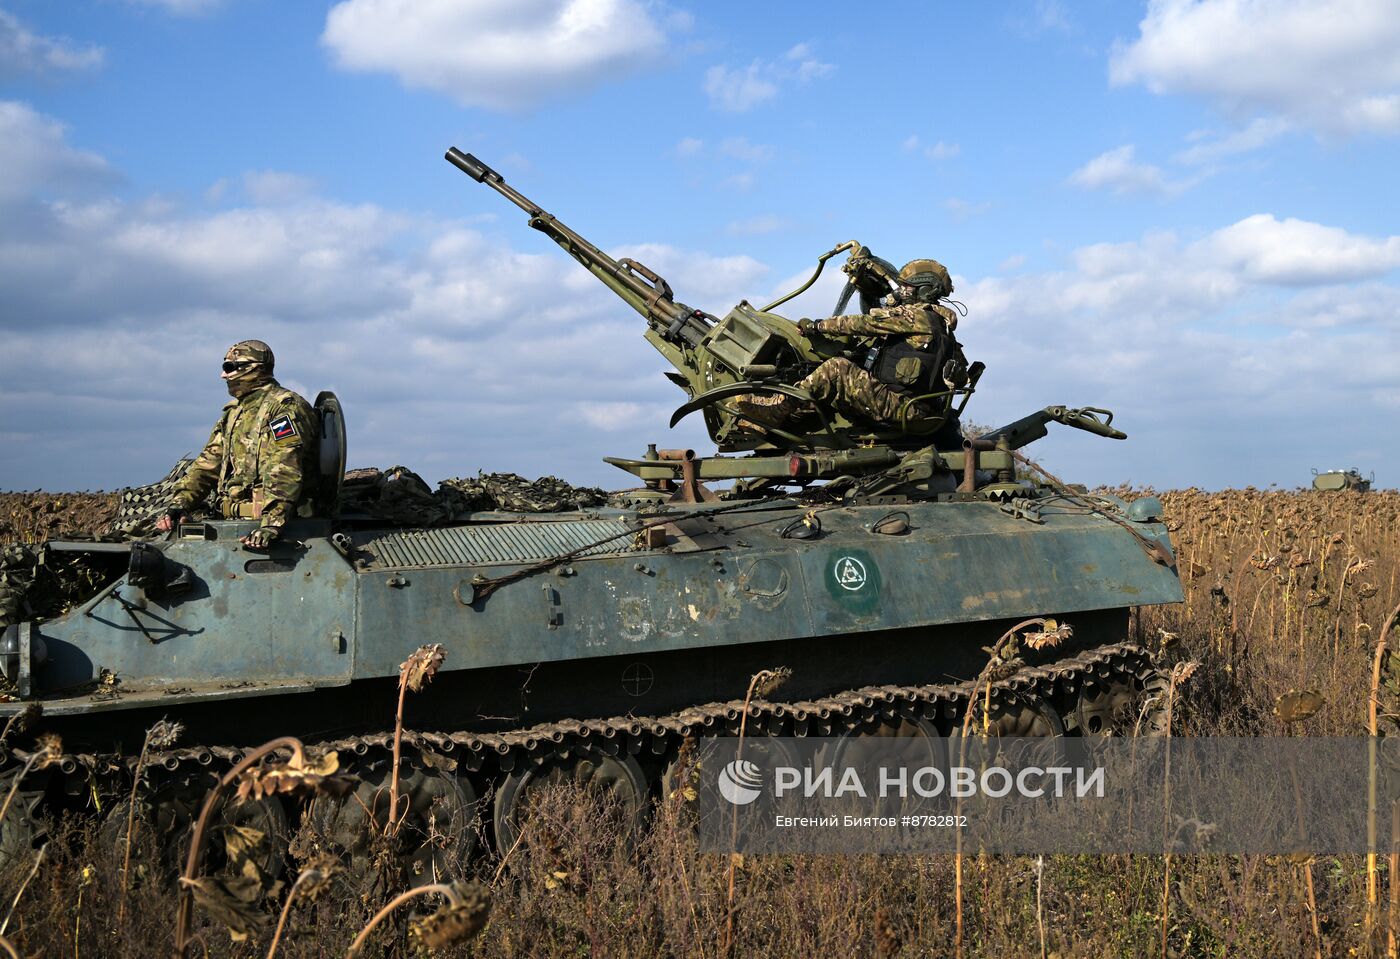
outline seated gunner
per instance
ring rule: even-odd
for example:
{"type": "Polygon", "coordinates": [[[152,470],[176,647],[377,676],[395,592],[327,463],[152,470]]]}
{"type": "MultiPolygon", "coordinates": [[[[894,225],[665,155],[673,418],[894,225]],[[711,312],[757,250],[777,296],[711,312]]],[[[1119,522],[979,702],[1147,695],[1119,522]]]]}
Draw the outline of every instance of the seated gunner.
{"type": "MultiPolygon", "coordinates": [[[[959,314],[941,301],[951,294],[954,286],[945,267],[933,259],[917,259],[900,269],[892,306],[872,308],[869,313],[838,316],[815,321],[803,318],[797,325],[804,337],[813,334],[867,337],[875,342],[869,352],[855,360],[837,356],[825,360],[814,371],[794,385],[847,417],[870,419],[883,427],[900,429],[908,422],[935,415],[935,410],[915,398],[952,390],[967,383],[967,363],[954,334],[959,314]]],[[[807,404],[785,394],[744,394],[729,401],[732,410],[757,425],[779,426],[794,416],[811,411],[807,404]]]]}

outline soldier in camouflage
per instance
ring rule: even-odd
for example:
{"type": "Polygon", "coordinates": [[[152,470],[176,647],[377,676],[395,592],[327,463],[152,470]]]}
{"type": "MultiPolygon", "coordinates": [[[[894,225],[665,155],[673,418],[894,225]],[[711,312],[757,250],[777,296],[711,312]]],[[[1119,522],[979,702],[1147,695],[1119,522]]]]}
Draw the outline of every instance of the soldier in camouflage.
{"type": "MultiPolygon", "coordinates": [[[[965,385],[968,365],[954,336],[958,314],[939,301],[954,291],[947,269],[933,259],[914,260],[901,268],[892,306],[873,308],[870,313],[839,316],[815,321],[803,318],[797,325],[803,335],[866,337],[873,344],[860,363],[842,356],[828,359],[795,385],[848,417],[869,418],[882,426],[902,429],[907,423],[935,415],[936,410],[915,398],[965,385]]],[[[780,425],[791,417],[810,411],[808,406],[787,395],[746,394],[729,401],[735,412],[757,425],[780,425]]]]}
{"type": "Polygon", "coordinates": [[[179,483],[169,513],[158,523],[158,529],[170,530],[183,515],[209,496],[212,509],[223,518],[260,519],[261,526],[240,541],[248,548],[262,550],[277,538],[290,517],[308,514],[317,470],[319,431],[314,410],[303,397],[280,386],[273,377],[274,357],[269,345],[257,340],[246,340],[231,346],[224,359],[222,376],[233,399],[227,403],[204,448],[179,483]]]}

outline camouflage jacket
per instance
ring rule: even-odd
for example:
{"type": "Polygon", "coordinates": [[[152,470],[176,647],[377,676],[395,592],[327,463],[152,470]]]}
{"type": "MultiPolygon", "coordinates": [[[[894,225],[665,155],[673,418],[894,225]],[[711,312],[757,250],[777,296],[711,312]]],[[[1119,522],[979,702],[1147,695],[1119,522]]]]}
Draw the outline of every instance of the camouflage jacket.
{"type": "Polygon", "coordinates": [[[213,490],[212,507],[226,518],[260,518],[263,526],[280,527],[311,499],[317,468],[319,434],[314,411],[304,398],[273,381],[227,403],[204,448],[179,483],[173,506],[189,511],[213,490]]]}
{"type": "Polygon", "coordinates": [[[852,314],[822,319],[815,326],[823,334],[844,335],[875,335],[880,336],[903,335],[910,347],[919,350],[927,349],[935,338],[935,334],[946,331],[950,334],[956,325],[957,317],[953,310],[940,304],[903,304],[885,308],[874,308],[867,314],[852,314]]]}

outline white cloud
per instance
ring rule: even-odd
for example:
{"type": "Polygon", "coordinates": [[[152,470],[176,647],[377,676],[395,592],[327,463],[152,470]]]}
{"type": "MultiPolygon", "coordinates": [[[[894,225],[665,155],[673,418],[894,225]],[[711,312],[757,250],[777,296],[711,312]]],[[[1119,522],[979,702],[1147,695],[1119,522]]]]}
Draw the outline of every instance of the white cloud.
{"type": "Polygon", "coordinates": [[[743,69],[721,64],[713,66],[706,71],[703,88],[709,98],[712,108],[724,112],[746,112],[775,98],[782,84],[794,82],[803,83],[831,74],[835,67],[815,59],[808,44],[797,44],[776,61],[756,59],[743,69]]]}
{"type": "Polygon", "coordinates": [[[751,143],[744,137],[729,137],[720,143],[720,153],[725,156],[747,162],[758,163],[768,162],[773,158],[775,151],[773,147],[769,145],[751,143]]]}
{"type": "Polygon", "coordinates": [[[329,10],[322,39],[340,67],[349,70],[391,73],[407,86],[445,93],[466,106],[515,110],[548,98],[593,87],[606,79],[639,68],[660,58],[666,38],[645,4],[634,0],[516,0],[508,4],[477,0],[344,0],[329,10]]]}
{"type": "Polygon", "coordinates": [[[579,410],[586,422],[597,429],[612,432],[636,428],[643,413],[643,408],[640,404],[631,402],[585,402],[579,405],[579,410]]]}
{"type": "Polygon", "coordinates": [[[1085,189],[1097,189],[1108,188],[1118,193],[1137,192],[1163,192],[1164,177],[1159,167],[1135,162],[1135,146],[1125,145],[1098,155],[1069,176],[1070,182],[1085,189]]]}
{"type": "Polygon", "coordinates": [[[806,81],[828,75],[835,69],[833,65],[816,60],[810,45],[806,43],[799,43],[788,50],[783,57],[790,63],[796,64],[796,70],[797,80],[806,81]]]}
{"type": "MultiPolygon", "coordinates": [[[[751,296],[768,273],[768,266],[744,254],[718,256],[682,250],[666,244],[645,243],[619,247],[615,255],[631,257],[643,263],[669,280],[678,298],[699,308],[722,314],[741,299],[751,296]]],[[[578,278],[591,285],[598,284],[589,274],[577,273],[578,278]]]]}
{"type": "Polygon", "coordinates": [[[0,100],[0,169],[5,172],[0,178],[0,199],[25,197],[52,189],[81,190],[85,184],[108,186],[115,178],[105,161],[98,155],[69,147],[65,141],[65,128],[61,123],[40,115],[24,103],[0,100]]]}
{"type": "Polygon", "coordinates": [[[1002,260],[998,265],[999,272],[1013,272],[1018,270],[1025,265],[1027,258],[1021,254],[1013,254],[1002,260]]]}
{"type": "Polygon", "coordinates": [[[951,196],[943,201],[943,206],[954,219],[960,221],[973,217],[982,215],[990,210],[992,205],[989,201],[974,202],[951,196]]]}
{"type": "Polygon", "coordinates": [[[704,149],[704,141],[698,138],[686,137],[680,140],[673,149],[676,156],[684,158],[697,155],[704,149]]]}
{"type": "Polygon", "coordinates": [[[777,83],[767,77],[767,68],[761,61],[755,61],[746,68],[737,69],[722,65],[711,66],[706,73],[703,88],[714,108],[726,112],[745,112],[775,97],[778,91],[777,83]]]}
{"type": "Polygon", "coordinates": [[[295,202],[306,198],[315,192],[316,182],[311,178],[297,174],[281,171],[249,171],[243,175],[244,190],[250,200],[257,205],[277,205],[295,202]]]}
{"type": "Polygon", "coordinates": [[[1382,276],[1400,267],[1400,235],[1379,239],[1353,235],[1342,229],[1291,218],[1280,221],[1271,215],[1256,214],[1218,231],[1208,240],[1208,248],[1254,282],[1294,286],[1341,283],[1382,276]]]}
{"type": "Polygon", "coordinates": [[[672,9],[666,12],[664,22],[666,29],[678,33],[685,33],[693,30],[695,23],[694,14],[688,11],[672,9]]]}
{"type": "Polygon", "coordinates": [[[1044,30],[1054,30],[1066,33],[1072,32],[1072,24],[1065,10],[1057,0],[1035,0],[1035,13],[1038,26],[1044,30]]]}
{"type": "Polygon", "coordinates": [[[756,178],[752,172],[745,171],[725,177],[718,185],[720,189],[744,192],[751,190],[755,186],[756,178]]]}
{"type": "Polygon", "coordinates": [[[941,140],[931,145],[923,145],[921,139],[916,135],[912,135],[903,142],[902,147],[905,152],[919,152],[925,157],[932,160],[950,159],[959,156],[961,152],[961,146],[957,143],[949,143],[941,140]]]}
{"type": "Polygon", "coordinates": [[[1380,271],[1390,254],[1390,241],[1371,240],[1313,224],[1295,226],[1268,216],[1248,218],[1190,242],[1170,233],[1151,233],[1134,242],[1090,245],[1073,251],[1064,270],[959,282],[958,296],[970,310],[958,329],[971,357],[989,365],[967,414],[977,422],[1001,424],[1050,402],[1111,407],[1131,440],[1121,446],[1062,430],[1028,450],[1031,455],[1076,476],[1105,481],[1132,479],[1167,486],[1305,482],[1307,465],[1332,460],[1338,450],[1359,450],[1361,464],[1387,475],[1400,468],[1400,456],[1375,437],[1375,423],[1394,398],[1394,371],[1400,361],[1400,289],[1374,280],[1342,286],[1343,277],[1359,275],[1347,252],[1380,271]],[[1308,289],[1290,288],[1295,262],[1275,252],[1303,242],[1312,242],[1333,267],[1312,273],[1308,289]],[[1347,416],[1328,418],[1325,430],[1296,411],[1346,409],[1347,416]],[[1044,344],[1060,344],[1047,363],[1044,344]]]}
{"type": "Polygon", "coordinates": [[[1069,182],[1086,190],[1108,189],[1117,194],[1146,194],[1173,195],[1184,191],[1198,181],[1169,179],[1159,167],[1135,160],[1135,146],[1128,144],[1100,154],[1070,175],[1069,182]]]}
{"type": "Polygon", "coordinates": [[[1151,0],[1136,41],[1118,45],[1110,61],[1110,79],[1115,84],[1141,83],[1154,93],[1182,93],[1206,97],[1241,122],[1262,113],[1291,120],[1329,135],[1349,135],[1366,132],[1400,134],[1400,5],[1373,0],[1151,0]]]}
{"type": "Polygon", "coordinates": [[[1383,317],[1400,317],[1400,287],[1379,282],[1357,283],[1346,289],[1344,296],[1339,297],[1334,286],[1301,290],[1290,302],[1290,308],[1285,315],[1272,317],[1275,321],[1290,326],[1314,329],[1334,329],[1363,327],[1383,317]]]}
{"type": "Polygon", "coordinates": [[[1394,134],[1400,131],[1400,93],[1387,95],[1367,96],[1346,106],[1342,115],[1345,125],[1354,129],[1373,130],[1394,134]]]}
{"type": "Polygon", "coordinates": [[[1261,117],[1251,121],[1245,128],[1215,135],[1201,130],[1190,137],[1194,144],[1174,157],[1179,163],[1191,164],[1209,163],[1226,157],[1259,149],[1291,131],[1293,126],[1290,121],[1276,117],[1261,117]]]}
{"type": "Polygon", "coordinates": [[[1006,17],[1006,24],[1020,36],[1036,39],[1047,33],[1055,33],[1067,38],[1081,33],[1060,0],[1035,0],[1028,10],[1025,4],[1012,4],[1004,5],[1004,9],[1014,11],[1006,17]]]}
{"type": "MultiPolygon", "coordinates": [[[[1337,296],[1336,286],[1363,280],[1376,281],[1400,266],[1400,236],[1374,238],[1356,235],[1345,230],[1291,218],[1282,220],[1267,214],[1255,214],[1189,242],[1172,232],[1151,232],[1135,242],[1089,244],[1069,254],[1070,272],[1054,274],[1056,290],[1049,309],[1082,309],[1173,322],[1201,318],[1253,292],[1292,297],[1307,304],[1309,314],[1320,312],[1327,297],[1337,296]],[[1304,301],[1301,288],[1312,287],[1304,301]]],[[[1394,287],[1372,283],[1347,294],[1354,301],[1366,288],[1367,315],[1381,319],[1400,294],[1394,287]]],[[[1329,310],[1333,325],[1341,323],[1347,311],[1329,310]]],[[[1023,279],[989,281],[1001,289],[1023,279]]],[[[1053,274],[1042,274],[1025,282],[1043,282],[1053,274]]],[[[1388,321],[1400,324],[1400,313],[1388,321]]],[[[1260,315],[1270,323],[1278,319],[1260,315]]]]}
{"type": "Polygon", "coordinates": [[[94,69],[102,65],[105,56],[102,48],[91,44],[79,45],[65,38],[45,36],[33,33],[18,18],[6,11],[0,9],[0,76],[8,74],[44,74],[54,72],[94,69]]]}

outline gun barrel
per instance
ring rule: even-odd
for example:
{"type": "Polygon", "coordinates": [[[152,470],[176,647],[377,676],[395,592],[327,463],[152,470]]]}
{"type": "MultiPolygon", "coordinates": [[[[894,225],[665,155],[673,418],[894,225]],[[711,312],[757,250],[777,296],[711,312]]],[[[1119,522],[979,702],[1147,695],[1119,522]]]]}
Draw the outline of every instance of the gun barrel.
{"type": "Polygon", "coordinates": [[[991,441],[1004,440],[1009,448],[1018,449],[1048,435],[1047,424],[1053,420],[1047,411],[1042,410],[1031,414],[983,435],[979,439],[991,441]]]}
{"type": "Polygon", "coordinates": [[[488,175],[500,178],[497,174],[483,163],[470,154],[466,154],[455,147],[451,147],[444,156],[447,160],[478,182],[482,182],[488,175]]]}
{"type": "Polygon", "coordinates": [[[508,185],[498,173],[474,156],[463,152],[452,146],[444,156],[447,160],[474,180],[487,185],[532,216],[547,215],[539,206],[508,185]]]}
{"type": "Polygon", "coordinates": [[[505,182],[501,175],[472,155],[451,146],[444,158],[477,182],[485,184],[503,196],[530,216],[529,226],[544,233],[652,323],[666,338],[683,340],[693,346],[698,344],[709,331],[709,322],[706,316],[674,301],[671,289],[665,280],[641,264],[629,259],[616,260],[597,247],[505,182]]]}
{"type": "Polygon", "coordinates": [[[983,435],[980,439],[992,441],[1004,441],[1009,448],[1018,449],[1048,435],[1047,425],[1056,422],[1112,439],[1126,439],[1126,434],[1110,425],[1114,415],[1108,410],[1090,407],[1080,408],[1070,408],[1062,406],[1050,406],[983,435]],[[1099,419],[1102,413],[1107,419],[1099,419]]]}

